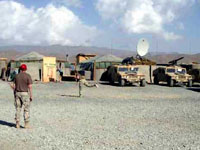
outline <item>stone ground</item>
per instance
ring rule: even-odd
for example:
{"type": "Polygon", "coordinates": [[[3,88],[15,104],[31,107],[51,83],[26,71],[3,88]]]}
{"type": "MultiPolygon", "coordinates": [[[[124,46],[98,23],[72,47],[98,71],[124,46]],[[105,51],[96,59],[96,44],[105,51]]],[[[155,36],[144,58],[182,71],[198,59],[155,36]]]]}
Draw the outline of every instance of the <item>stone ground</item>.
{"type": "Polygon", "coordinates": [[[196,150],[200,149],[200,85],[190,89],[183,87],[175,87],[171,88],[164,85],[148,85],[144,88],[135,86],[118,87],[104,84],[100,84],[98,88],[90,88],[84,87],[83,92],[83,97],[78,98],[78,85],[74,82],[53,83],[45,84],[39,83],[33,85],[34,99],[31,105],[31,129],[27,130],[23,128],[23,115],[21,121],[22,129],[15,129],[14,114],[15,114],[13,94],[7,82],[0,81],[0,150],[35,150],[80,150],[84,149],[93,150],[132,150],[147,150],[183,150],[196,150]]]}

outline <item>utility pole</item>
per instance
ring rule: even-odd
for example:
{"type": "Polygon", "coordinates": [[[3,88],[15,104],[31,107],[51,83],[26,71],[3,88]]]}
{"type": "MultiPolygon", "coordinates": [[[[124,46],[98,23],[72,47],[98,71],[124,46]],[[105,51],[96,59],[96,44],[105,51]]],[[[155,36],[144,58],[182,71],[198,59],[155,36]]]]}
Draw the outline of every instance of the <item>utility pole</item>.
{"type": "Polygon", "coordinates": [[[112,44],[113,40],[111,38],[111,44],[110,53],[112,56],[112,50],[113,44],[112,46],[113,42],[112,44]]]}
{"type": "Polygon", "coordinates": [[[68,56],[70,55],[66,54],[66,60],[68,63],[68,56]]]}
{"type": "Polygon", "coordinates": [[[191,40],[189,38],[189,54],[192,55],[191,46],[191,40]]]}

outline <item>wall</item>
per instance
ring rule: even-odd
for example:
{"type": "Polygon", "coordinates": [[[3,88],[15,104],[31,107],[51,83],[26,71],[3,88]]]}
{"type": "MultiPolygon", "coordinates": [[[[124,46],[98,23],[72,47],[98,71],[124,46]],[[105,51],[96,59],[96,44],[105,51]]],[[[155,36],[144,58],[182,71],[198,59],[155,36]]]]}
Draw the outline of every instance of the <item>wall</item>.
{"type": "Polygon", "coordinates": [[[96,69],[96,81],[100,81],[102,74],[108,69],[96,69]]]}
{"type": "Polygon", "coordinates": [[[31,76],[33,81],[41,81],[42,66],[42,62],[26,62],[25,64],[26,64],[28,69],[27,70],[27,74],[28,72],[31,76]]]}
{"type": "Polygon", "coordinates": [[[0,60],[0,77],[2,74],[3,68],[7,68],[6,60],[0,60]]]}
{"type": "Polygon", "coordinates": [[[151,80],[153,83],[153,70],[154,70],[158,67],[154,65],[151,66],[151,73],[150,72],[150,66],[148,65],[137,65],[139,68],[139,73],[141,73],[145,75],[145,79],[147,83],[151,83],[151,80]],[[151,75],[151,79],[150,76],[150,74],[151,75]]]}
{"type": "Polygon", "coordinates": [[[12,62],[11,63],[11,71],[12,73],[15,69],[18,73],[18,70],[21,64],[26,64],[27,66],[27,73],[30,74],[33,81],[41,81],[42,69],[42,61],[27,61],[29,62],[25,61],[20,61],[16,66],[16,61],[12,62]]]}

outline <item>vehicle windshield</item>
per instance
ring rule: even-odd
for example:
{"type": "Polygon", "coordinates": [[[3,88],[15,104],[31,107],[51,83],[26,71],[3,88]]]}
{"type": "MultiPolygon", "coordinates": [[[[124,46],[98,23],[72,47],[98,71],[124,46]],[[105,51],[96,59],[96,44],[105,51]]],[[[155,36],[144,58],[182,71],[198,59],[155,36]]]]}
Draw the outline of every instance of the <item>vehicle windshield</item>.
{"type": "Polygon", "coordinates": [[[175,73],[175,69],[171,68],[168,68],[167,71],[169,73],[175,73]]]}
{"type": "Polygon", "coordinates": [[[138,72],[139,68],[136,68],[132,67],[131,69],[130,67],[130,72],[136,72],[134,73],[138,72]]]}
{"type": "Polygon", "coordinates": [[[185,74],[187,72],[185,71],[187,70],[183,69],[180,68],[175,71],[180,74],[185,74]]]}
{"type": "Polygon", "coordinates": [[[128,68],[121,67],[117,69],[119,70],[117,71],[122,72],[127,72],[128,70],[128,68]]]}

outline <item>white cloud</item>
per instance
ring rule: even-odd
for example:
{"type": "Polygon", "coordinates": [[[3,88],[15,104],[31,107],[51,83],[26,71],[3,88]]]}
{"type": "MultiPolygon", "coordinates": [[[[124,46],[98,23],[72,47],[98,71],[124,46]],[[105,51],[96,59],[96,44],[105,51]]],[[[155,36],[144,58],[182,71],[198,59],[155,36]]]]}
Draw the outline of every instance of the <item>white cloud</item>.
{"type": "Polygon", "coordinates": [[[178,23],[177,26],[179,30],[184,30],[185,28],[183,23],[178,23]]]}
{"type": "Polygon", "coordinates": [[[80,0],[53,0],[53,2],[59,4],[67,6],[80,7],[82,6],[82,4],[80,0]]]}
{"type": "Polygon", "coordinates": [[[140,0],[122,0],[124,1],[118,0],[97,0],[97,2],[96,7],[103,19],[110,19],[114,20],[114,22],[121,25],[127,32],[132,33],[151,33],[159,35],[163,37],[168,40],[172,40],[179,39],[181,36],[175,34],[175,33],[167,31],[165,28],[165,26],[172,23],[181,15],[181,11],[182,11],[186,8],[192,6],[190,5],[194,4],[195,0],[140,0]]]}
{"type": "Polygon", "coordinates": [[[0,32],[1,30],[0,39],[0,43],[3,44],[45,44],[50,45],[54,44],[69,45],[87,45],[88,41],[92,41],[93,38],[98,34],[98,30],[94,27],[91,27],[83,24],[79,18],[70,10],[63,6],[59,7],[55,7],[54,5],[50,4],[43,8],[33,9],[28,9],[23,5],[19,3],[11,1],[0,1],[0,32]]]}
{"type": "Polygon", "coordinates": [[[103,18],[106,19],[115,18],[113,17],[119,16],[123,13],[125,8],[126,8],[127,4],[127,1],[125,0],[124,1],[120,0],[99,0],[96,6],[96,7],[100,13],[103,18]]]}
{"type": "Polygon", "coordinates": [[[127,32],[134,33],[145,33],[152,32],[152,31],[156,33],[160,32],[162,29],[162,21],[163,21],[161,16],[154,10],[151,4],[147,3],[144,3],[135,8],[128,11],[127,10],[123,19],[123,23],[124,27],[129,31],[127,32]]]}
{"type": "Polygon", "coordinates": [[[182,37],[182,36],[174,34],[173,32],[165,32],[162,34],[165,39],[168,40],[175,40],[183,38],[182,37]]]}

